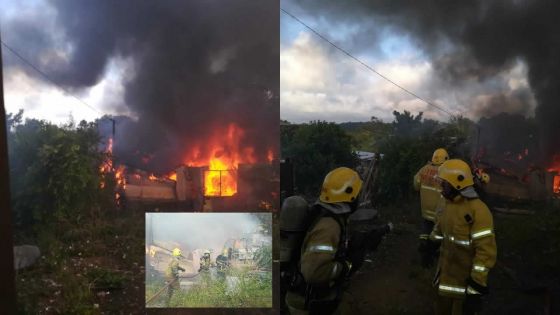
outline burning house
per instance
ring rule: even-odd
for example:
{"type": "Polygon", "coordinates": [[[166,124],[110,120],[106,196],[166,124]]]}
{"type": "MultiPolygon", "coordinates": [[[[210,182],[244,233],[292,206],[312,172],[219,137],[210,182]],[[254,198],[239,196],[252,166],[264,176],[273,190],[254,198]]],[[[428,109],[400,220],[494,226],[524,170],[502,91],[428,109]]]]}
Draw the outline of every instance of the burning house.
{"type": "Polygon", "coordinates": [[[80,28],[69,27],[68,38],[79,43],[68,58],[73,66],[59,70],[60,81],[71,88],[83,88],[95,84],[105,66],[113,62],[128,70],[122,82],[122,99],[113,111],[124,114],[98,120],[100,134],[105,140],[112,159],[102,166],[102,172],[113,174],[117,183],[116,197],[121,206],[134,202],[149,203],[162,210],[172,208],[184,211],[250,211],[276,208],[279,179],[276,160],[279,152],[279,44],[277,38],[269,35],[279,33],[278,11],[268,2],[241,2],[225,6],[221,1],[138,4],[132,12],[127,4],[96,6],[74,3],[58,8],[60,23],[66,23],[78,14],[81,18],[80,28]],[[79,67],[90,63],[91,54],[99,56],[96,67],[79,67]],[[112,23],[103,23],[103,30],[97,30],[100,17],[112,23]],[[99,42],[93,39],[101,31],[106,40],[99,42]],[[79,75],[83,80],[71,80],[79,75]],[[199,14],[201,9],[210,14],[199,14]]]}
{"type": "MultiPolygon", "coordinates": [[[[233,211],[242,209],[247,210],[272,210],[278,202],[279,175],[272,148],[268,149],[265,161],[258,158],[252,146],[242,147],[241,143],[244,133],[236,124],[230,124],[224,138],[216,132],[216,136],[207,140],[212,149],[206,155],[198,146],[188,150],[184,158],[184,162],[166,175],[157,176],[144,170],[134,169],[121,165],[115,168],[110,157],[100,168],[102,172],[112,172],[115,177],[117,202],[121,205],[132,202],[156,204],[166,209],[171,203],[178,209],[184,211],[233,211]]],[[[112,156],[113,141],[109,139],[107,151],[112,156]]]]}
{"type": "Polygon", "coordinates": [[[480,119],[479,125],[477,146],[473,160],[475,167],[491,175],[491,180],[485,189],[488,194],[511,200],[547,200],[560,198],[560,155],[556,154],[549,155],[544,151],[540,149],[543,144],[543,138],[539,137],[539,130],[534,123],[534,119],[503,113],[492,117],[480,119]],[[513,124],[516,128],[512,129],[513,124]]]}

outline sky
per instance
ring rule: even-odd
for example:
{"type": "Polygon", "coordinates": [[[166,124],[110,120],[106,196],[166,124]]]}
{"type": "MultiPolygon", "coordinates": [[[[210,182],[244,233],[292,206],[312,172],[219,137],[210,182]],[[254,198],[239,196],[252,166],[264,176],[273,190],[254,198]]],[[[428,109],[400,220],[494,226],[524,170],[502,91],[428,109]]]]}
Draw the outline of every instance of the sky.
{"type": "MultiPolygon", "coordinates": [[[[395,8],[387,8],[382,1],[349,1],[342,4],[335,1],[309,1],[283,0],[281,7],[345,50],[393,81],[432,103],[444,108],[454,115],[461,115],[474,119],[491,116],[503,111],[534,117],[536,104],[528,79],[528,66],[522,55],[514,56],[498,69],[491,67],[475,67],[469,47],[453,31],[445,35],[444,24],[438,14],[447,14],[444,10],[431,14],[420,14],[424,8],[407,5],[407,10],[398,10],[399,3],[404,6],[403,1],[395,1],[395,8]],[[415,19],[419,25],[406,25],[415,19]],[[434,19],[433,26],[424,20],[434,19]]],[[[354,121],[369,121],[372,115],[385,121],[392,121],[394,111],[424,112],[424,117],[444,121],[450,118],[449,114],[440,111],[395,86],[336,49],[287,14],[281,12],[281,118],[296,123],[320,120],[339,122],[354,121]]]]}
{"type": "MultiPolygon", "coordinates": [[[[111,60],[99,81],[91,87],[81,90],[70,90],[64,86],[60,87],[50,81],[34,70],[5,47],[2,47],[2,56],[4,64],[4,81],[5,105],[7,113],[15,113],[23,108],[25,117],[43,119],[59,124],[67,123],[71,117],[76,121],[85,120],[92,121],[104,115],[132,114],[124,105],[124,94],[123,79],[130,64],[125,60],[115,58],[111,60]],[[76,96],[88,105],[84,104],[71,95],[76,96]]],[[[20,34],[10,32],[13,21],[20,21],[36,19],[42,19],[52,21],[47,24],[49,32],[63,41],[61,28],[53,23],[56,12],[46,1],[38,0],[21,1],[13,0],[0,0],[0,27],[3,42],[14,50],[28,61],[35,60],[37,50],[20,44],[24,37],[20,34]]],[[[41,45],[41,41],[37,41],[36,45],[41,45]]]]}
{"type": "MultiPolygon", "coordinates": [[[[404,0],[390,2],[358,0],[341,2],[331,0],[321,1],[283,0],[281,6],[344,49],[398,84],[454,114],[476,119],[506,112],[530,117],[535,116],[539,103],[544,104],[542,113],[557,113],[546,102],[553,94],[548,92],[556,78],[546,78],[547,69],[556,69],[555,58],[557,47],[556,18],[550,15],[554,10],[541,2],[529,0],[506,1],[430,2],[412,5],[404,0]]],[[[136,72],[135,61],[139,58],[128,52],[125,44],[100,41],[99,46],[115,49],[109,55],[100,57],[84,52],[78,36],[82,30],[80,21],[62,20],[72,16],[69,1],[53,0],[0,0],[0,25],[3,41],[50,74],[67,89],[97,110],[92,110],[41,77],[8,51],[3,48],[6,108],[9,113],[24,108],[27,117],[36,117],[64,123],[71,115],[75,120],[96,118],[103,114],[136,116],[141,108],[132,108],[126,94],[131,78],[136,72]],[[67,73],[48,72],[59,65],[74,64],[72,60],[77,51],[83,57],[75,64],[92,74],[76,82],[69,82],[67,73]]],[[[449,116],[388,82],[331,46],[289,16],[280,12],[280,118],[298,123],[312,120],[343,121],[367,121],[373,116],[390,122],[393,110],[423,112],[426,118],[448,120],[449,116]]],[[[234,46],[225,45],[212,55],[211,70],[218,73],[238,51],[234,46]]],[[[103,15],[95,17],[95,20],[103,21],[103,15]]],[[[167,1],[175,5],[179,2],[167,1]]]]}
{"type": "Polygon", "coordinates": [[[32,0],[26,1],[0,0],[0,24],[2,41],[14,51],[2,49],[6,111],[13,114],[23,108],[25,118],[44,119],[58,124],[85,119],[91,121],[104,115],[111,115],[116,123],[115,136],[109,131],[113,128],[100,128],[103,138],[113,137],[113,153],[129,165],[147,167],[153,170],[168,169],[185,162],[183,158],[195,150],[201,158],[208,158],[216,152],[251,151],[255,162],[267,161],[268,151],[279,152],[279,27],[278,2],[274,0],[253,1],[189,0],[138,1],[134,0],[32,0]],[[227,135],[233,129],[240,131],[235,149],[225,136],[210,142],[215,134],[227,135]],[[17,58],[19,54],[39,71],[17,58]],[[152,156],[150,162],[143,162],[147,156],[152,156]]]}

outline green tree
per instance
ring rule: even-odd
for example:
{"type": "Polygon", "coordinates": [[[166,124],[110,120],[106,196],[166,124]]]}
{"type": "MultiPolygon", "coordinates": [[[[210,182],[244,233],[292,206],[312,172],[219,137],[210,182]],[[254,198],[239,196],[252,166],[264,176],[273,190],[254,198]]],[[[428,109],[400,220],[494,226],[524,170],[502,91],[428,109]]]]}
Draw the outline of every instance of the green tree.
{"type": "Polygon", "coordinates": [[[34,227],[48,225],[59,226],[61,222],[79,223],[92,208],[99,206],[105,196],[109,194],[102,191],[100,187],[101,176],[99,170],[99,166],[105,155],[97,149],[100,141],[95,124],[82,121],[77,126],[71,123],[59,127],[45,121],[29,119],[21,123],[21,112],[16,115],[10,115],[8,139],[12,198],[15,223],[19,231],[36,232],[34,227]]]}
{"type": "Polygon", "coordinates": [[[352,135],[354,138],[354,149],[356,150],[372,152],[380,152],[380,144],[388,137],[392,134],[393,127],[391,123],[386,123],[374,116],[372,116],[369,122],[365,123],[365,125],[352,135]]]}
{"type": "Polygon", "coordinates": [[[354,167],[356,163],[355,157],[352,153],[352,138],[341,129],[337,124],[320,121],[313,121],[308,124],[300,125],[295,129],[291,135],[286,135],[283,145],[284,157],[289,157],[294,161],[295,169],[295,177],[296,187],[302,192],[309,195],[317,195],[323,179],[326,174],[334,168],[342,166],[354,167]]]}
{"type": "Polygon", "coordinates": [[[464,159],[469,162],[472,144],[469,142],[475,123],[463,117],[453,117],[447,124],[431,120],[422,119],[422,113],[415,116],[406,111],[402,114],[395,111],[391,132],[385,138],[380,141],[379,150],[384,156],[381,162],[378,181],[377,200],[381,202],[391,202],[409,198],[415,194],[412,188],[412,180],[414,175],[423,165],[429,161],[434,150],[440,147],[446,148],[451,157],[464,159]]]}

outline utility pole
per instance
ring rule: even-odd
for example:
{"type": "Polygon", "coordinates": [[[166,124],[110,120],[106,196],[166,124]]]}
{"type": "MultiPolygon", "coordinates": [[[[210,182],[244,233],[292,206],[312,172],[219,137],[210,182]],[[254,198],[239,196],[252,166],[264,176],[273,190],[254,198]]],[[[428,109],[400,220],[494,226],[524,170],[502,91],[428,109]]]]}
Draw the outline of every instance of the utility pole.
{"type": "Polygon", "coordinates": [[[6,116],[4,103],[3,82],[2,45],[0,45],[0,252],[3,252],[0,256],[0,308],[3,314],[16,314],[16,300],[15,279],[13,249],[13,243],[12,224],[10,198],[8,154],[7,147],[7,139],[6,116]]]}

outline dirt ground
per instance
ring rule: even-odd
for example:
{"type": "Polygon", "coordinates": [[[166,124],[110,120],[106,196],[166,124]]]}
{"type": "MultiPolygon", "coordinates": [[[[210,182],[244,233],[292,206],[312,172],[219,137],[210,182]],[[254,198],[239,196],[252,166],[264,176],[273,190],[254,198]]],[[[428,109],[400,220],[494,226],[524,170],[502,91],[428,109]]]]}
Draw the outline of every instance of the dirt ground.
{"type": "Polygon", "coordinates": [[[97,218],[79,228],[67,231],[61,240],[52,241],[44,240],[43,255],[35,265],[19,272],[17,276],[18,307],[21,314],[140,314],[144,312],[144,278],[145,278],[143,249],[144,231],[144,213],[139,211],[125,211],[97,218]]]}
{"type": "MultiPolygon", "coordinates": [[[[485,299],[483,314],[558,314],[560,310],[560,284],[559,250],[560,230],[560,210],[539,206],[535,215],[529,216],[494,214],[498,248],[498,266],[491,271],[489,278],[490,295],[485,299]]],[[[386,236],[376,252],[369,254],[363,267],[352,278],[346,290],[346,299],[353,314],[433,314],[434,289],[430,286],[436,267],[426,271],[420,267],[420,259],[417,250],[421,219],[415,201],[398,206],[380,208],[380,222],[392,221],[395,225],[395,232],[386,236]]]]}

